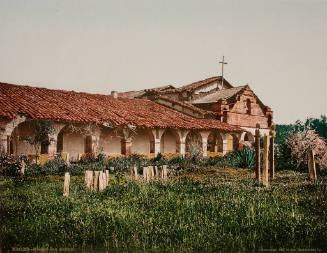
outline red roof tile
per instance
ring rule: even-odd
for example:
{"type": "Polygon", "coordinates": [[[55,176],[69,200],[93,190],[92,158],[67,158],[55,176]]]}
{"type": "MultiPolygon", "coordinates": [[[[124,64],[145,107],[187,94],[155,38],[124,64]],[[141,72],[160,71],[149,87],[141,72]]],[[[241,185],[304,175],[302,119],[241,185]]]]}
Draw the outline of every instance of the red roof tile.
{"type": "Polygon", "coordinates": [[[4,83],[0,83],[0,117],[12,119],[18,115],[25,115],[33,119],[43,119],[59,121],[66,121],[79,123],[86,122],[95,122],[100,123],[108,121],[116,125],[132,124],[140,127],[151,128],[171,128],[194,129],[214,129],[228,131],[243,131],[241,128],[224,123],[217,120],[207,119],[197,119],[151,101],[140,99],[114,98],[111,96],[70,91],[56,90],[26,86],[15,85],[4,83]]]}
{"type": "Polygon", "coordinates": [[[199,113],[203,115],[217,115],[217,112],[210,111],[204,110],[195,106],[191,104],[185,103],[171,98],[166,96],[161,95],[159,98],[170,102],[173,103],[177,104],[183,107],[187,108],[191,110],[199,113]]]}
{"type": "MultiPolygon", "coordinates": [[[[217,81],[221,81],[223,77],[219,76],[214,76],[200,81],[194,82],[190,84],[182,86],[178,88],[172,89],[168,89],[166,90],[160,92],[162,93],[172,93],[184,91],[192,91],[197,88],[210,83],[217,81]]],[[[232,88],[233,87],[224,77],[224,83],[232,88]]]]}

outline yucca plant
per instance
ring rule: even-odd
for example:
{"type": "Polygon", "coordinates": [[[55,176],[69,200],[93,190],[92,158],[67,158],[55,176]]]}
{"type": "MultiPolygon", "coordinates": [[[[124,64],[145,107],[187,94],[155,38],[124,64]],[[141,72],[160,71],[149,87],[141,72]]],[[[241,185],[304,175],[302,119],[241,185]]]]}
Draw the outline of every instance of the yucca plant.
{"type": "Polygon", "coordinates": [[[233,152],[234,157],[237,159],[238,166],[236,167],[243,168],[250,168],[250,169],[254,168],[255,162],[255,151],[251,149],[245,149],[241,150],[237,150],[233,152]]]}

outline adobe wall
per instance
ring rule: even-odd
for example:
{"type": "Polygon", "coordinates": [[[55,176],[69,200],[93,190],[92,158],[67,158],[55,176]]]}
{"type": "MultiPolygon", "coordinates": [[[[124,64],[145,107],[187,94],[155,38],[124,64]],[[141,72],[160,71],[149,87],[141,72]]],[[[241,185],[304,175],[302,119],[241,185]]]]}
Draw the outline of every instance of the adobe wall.
{"type": "Polygon", "coordinates": [[[101,131],[99,143],[99,151],[100,151],[105,154],[121,154],[121,141],[122,137],[115,131],[111,129],[102,129],[101,131]]]}
{"type": "MultiPolygon", "coordinates": [[[[32,145],[25,141],[22,141],[21,138],[28,137],[33,137],[32,131],[31,122],[24,122],[16,127],[13,132],[12,135],[12,144],[13,154],[16,155],[35,155],[35,149],[32,145]]],[[[38,152],[40,152],[40,145],[38,148],[38,152]]]]}
{"type": "Polygon", "coordinates": [[[151,143],[149,142],[153,141],[150,139],[150,134],[147,130],[141,129],[140,129],[135,133],[137,134],[133,135],[132,140],[131,152],[134,153],[138,153],[147,154],[151,153],[151,143]]]}
{"type": "Polygon", "coordinates": [[[85,138],[80,133],[72,132],[65,132],[63,135],[63,152],[68,152],[71,160],[77,160],[79,154],[83,154],[85,151],[84,145],[85,143],[85,138]]]}
{"type": "Polygon", "coordinates": [[[166,131],[161,138],[160,148],[160,152],[163,153],[176,153],[177,147],[177,140],[175,136],[172,132],[168,131],[166,131]]]}
{"type": "Polygon", "coordinates": [[[228,112],[227,115],[227,123],[244,127],[255,127],[258,122],[262,128],[268,128],[268,120],[266,117],[262,116],[250,115],[246,114],[242,114],[230,112],[228,112]]]}
{"type": "Polygon", "coordinates": [[[246,127],[255,127],[258,122],[262,128],[270,128],[268,117],[270,113],[272,117],[272,112],[266,112],[262,105],[260,105],[258,100],[254,95],[253,91],[248,88],[239,96],[236,102],[232,107],[230,111],[227,112],[227,120],[225,119],[224,121],[230,124],[235,125],[246,127]]]}

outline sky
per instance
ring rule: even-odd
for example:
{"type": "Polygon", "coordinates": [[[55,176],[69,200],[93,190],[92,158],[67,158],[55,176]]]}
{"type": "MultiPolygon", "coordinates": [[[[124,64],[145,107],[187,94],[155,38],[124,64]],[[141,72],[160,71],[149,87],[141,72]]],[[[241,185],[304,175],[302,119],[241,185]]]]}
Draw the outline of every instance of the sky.
{"type": "Polygon", "coordinates": [[[227,63],[224,70],[224,77],[234,86],[249,84],[257,96],[274,111],[274,122],[278,124],[287,123],[327,114],[327,0],[185,0],[46,0],[0,0],[0,82],[4,82],[50,88],[109,94],[112,90],[123,91],[143,89],[170,84],[176,87],[221,74],[221,68],[218,63],[224,54],[227,63]]]}

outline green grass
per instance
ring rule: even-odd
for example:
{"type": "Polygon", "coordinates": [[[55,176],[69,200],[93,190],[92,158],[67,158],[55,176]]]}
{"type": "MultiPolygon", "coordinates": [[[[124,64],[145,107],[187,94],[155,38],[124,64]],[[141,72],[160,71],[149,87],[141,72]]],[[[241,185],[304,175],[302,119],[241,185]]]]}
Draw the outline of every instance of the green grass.
{"type": "Polygon", "coordinates": [[[139,183],[131,182],[125,185],[116,185],[112,183],[103,193],[91,193],[85,190],[82,178],[72,177],[69,198],[62,197],[63,183],[62,178],[50,177],[30,180],[16,185],[8,180],[2,183],[1,188],[0,210],[1,230],[0,239],[3,244],[13,247],[53,247],[139,249],[151,249],[185,251],[194,250],[198,251],[231,250],[241,251],[265,248],[313,248],[327,239],[327,177],[321,178],[315,183],[310,182],[308,175],[292,172],[277,173],[277,178],[267,189],[255,184],[254,173],[243,169],[209,169],[204,173],[186,175],[172,179],[168,182],[139,183]]]}

